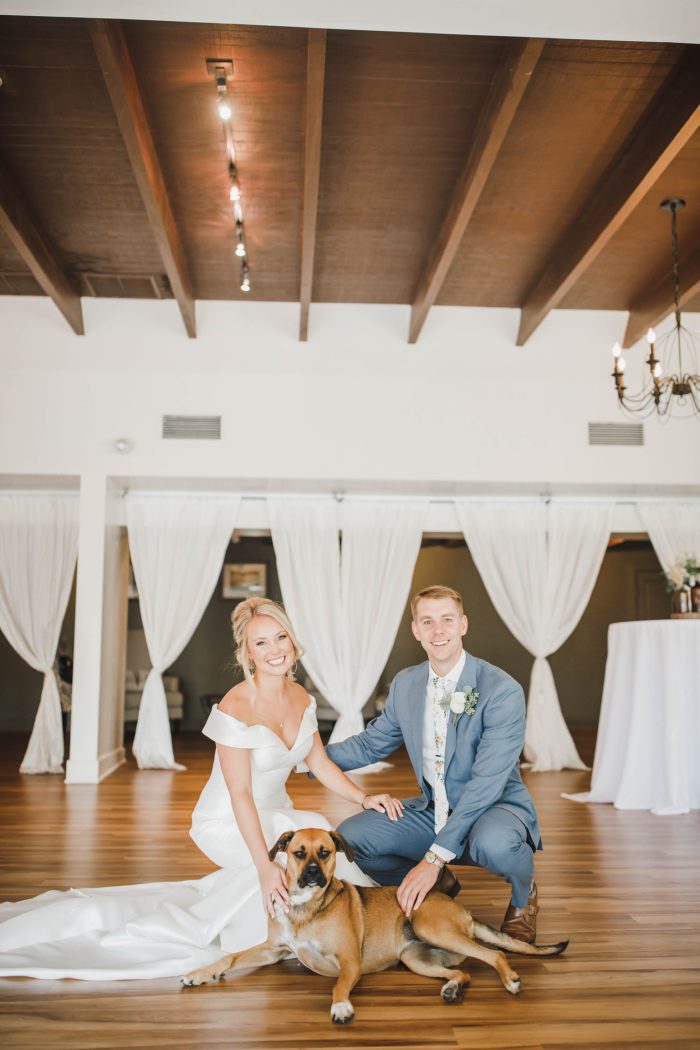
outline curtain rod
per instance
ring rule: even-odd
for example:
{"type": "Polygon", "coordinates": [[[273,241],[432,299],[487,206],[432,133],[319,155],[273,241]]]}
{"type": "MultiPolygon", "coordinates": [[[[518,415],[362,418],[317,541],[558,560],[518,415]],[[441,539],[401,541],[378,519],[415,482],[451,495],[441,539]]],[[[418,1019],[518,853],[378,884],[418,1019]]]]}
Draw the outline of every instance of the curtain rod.
{"type": "Polygon", "coordinates": [[[363,493],[302,493],[276,492],[264,493],[176,490],[152,491],[123,489],[120,494],[123,499],[128,495],[143,496],[150,498],[172,498],[182,496],[200,496],[209,499],[232,499],[239,498],[245,501],[266,501],[270,499],[295,501],[320,500],[380,502],[421,502],[444,505],[462,502],[475,503],[485,502],[492,503],[578,503],[611,504],[622,506],[633,506],[641,504],[674,503],[686,503],[700,507],[700,496],[618,496],[587,494],[573,495],[507,495],[433,496],[422,494],[394,494],[378,495],[363,493]]]}
{"type": "MultiPolygon", "coordinates": [[[[185,496],[199,496],[209,499],[240,499],[246,502],[264,502],[269,499],[306,501],[315,500],[334,500],[339,503],[346,501],[357,502],[422,502],[435,505],[453,505],[459,503],[502,503],[506,504],[573,503],[608,504],[623,506],[666,504],[686,504],[700,508],[700,497],[686,496],[646,496],[562,495],[515,495],[431,496],[414,494],[398,495],[394,494],[378,495],[359,493],[260,493],[179,490],[155,491],[122,489],[119,494],[122,499],[130,494],[141,495],[151,498],[173,498],[185,496]]],[[[14,490],[0,490],[0,499],[14,497],[60,497],[77,499],[81,496],[78,490],[14,490]]]]}

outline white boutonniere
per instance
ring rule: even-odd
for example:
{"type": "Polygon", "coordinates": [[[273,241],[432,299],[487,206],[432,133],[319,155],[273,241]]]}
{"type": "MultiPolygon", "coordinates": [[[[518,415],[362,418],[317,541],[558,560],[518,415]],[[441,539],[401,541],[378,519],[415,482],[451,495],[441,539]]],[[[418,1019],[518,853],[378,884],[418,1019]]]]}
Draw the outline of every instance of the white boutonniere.
{"type": "Polygon", "coordinates": [[[467,690],[454,692],[450,699],[450,710],[452,713],[452,720],[455,727],[462,714],[466,714],[471,717],[475,712],[479,697],[479,693],[471,688],[467,690]]]}

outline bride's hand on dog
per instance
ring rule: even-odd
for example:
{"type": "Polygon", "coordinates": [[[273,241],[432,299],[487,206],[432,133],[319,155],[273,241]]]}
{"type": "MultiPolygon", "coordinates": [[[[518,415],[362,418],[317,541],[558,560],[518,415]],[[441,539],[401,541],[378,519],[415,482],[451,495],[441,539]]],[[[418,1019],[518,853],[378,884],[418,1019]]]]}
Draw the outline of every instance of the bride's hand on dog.
{"type": "Polygon", "coordinates": [[[279,903],[285,911],[289,911],[290,900],[284,872],[278,864],[271,862],[260,874],[260,884],[266,913],[271,917],[275,917],[274,904],[279,903]]]}
{"type": "Polygon", "coordinates": [[[363,809],[367,810],[372,809],[381,812],[385,812],[390,820],[396,820],[403,817],[404,807],[401,801],[387,794],[383,794],[369,795],[365,795],[361,804],[363,809]]]}

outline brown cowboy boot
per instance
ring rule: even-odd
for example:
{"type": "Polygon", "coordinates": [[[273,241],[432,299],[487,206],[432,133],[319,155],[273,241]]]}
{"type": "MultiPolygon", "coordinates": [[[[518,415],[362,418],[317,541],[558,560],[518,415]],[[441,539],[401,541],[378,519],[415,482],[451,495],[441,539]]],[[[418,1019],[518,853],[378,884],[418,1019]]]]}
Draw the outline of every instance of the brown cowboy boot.
{"type": "Polygon", "coordinates": [[[500,931],[511,937],[529,944],[535,943],[536,937],[536,918],[539,908],[537,900],[537,884],[533,882],[532,889],[526,906],[517,908],[510,904],[507,910],[500,931]]]}
{"type": "Polygon", "coordinates": [[[461,889],[461,885],[451,870],[445,865],[442,869],[437,882],[434,888],[452,898],[455,898],[461,889]]]}

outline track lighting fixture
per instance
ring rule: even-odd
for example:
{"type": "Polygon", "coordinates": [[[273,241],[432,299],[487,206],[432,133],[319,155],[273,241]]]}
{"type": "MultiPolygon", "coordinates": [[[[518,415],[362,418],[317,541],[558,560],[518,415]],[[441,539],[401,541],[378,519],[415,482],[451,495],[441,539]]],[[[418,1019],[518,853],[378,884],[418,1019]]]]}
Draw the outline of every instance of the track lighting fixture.
{"type": "Polygon", "coordinates": [[[247,293],[251,291],[251,286],[244,229],[244,217],[242,197],[238,176],[232,121],[233,113],[233,105],[228,96],[228,84],[233,76],[233,61],[229,59],[207,59],[207,72],[214,78],[217,95],[217,111],[222,120],[228,160],[229,191],[228,196],[232,209],[236,233],[235,256],[241,260],[241,291],[247,293]]]}

